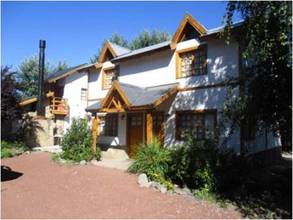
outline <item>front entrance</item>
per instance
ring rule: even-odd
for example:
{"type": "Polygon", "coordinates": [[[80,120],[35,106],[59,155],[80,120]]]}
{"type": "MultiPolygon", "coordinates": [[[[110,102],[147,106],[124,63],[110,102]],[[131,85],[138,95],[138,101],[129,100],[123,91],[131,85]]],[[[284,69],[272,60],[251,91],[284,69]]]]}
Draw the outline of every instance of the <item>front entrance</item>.
{"type": "Polygon", "coordinates": [[[130,113],[127,115],[128,139],[128,152],[130,156],[131,157],[132,157],[136,154],[138,147],[143,141],[143,113],[130,113]]]}

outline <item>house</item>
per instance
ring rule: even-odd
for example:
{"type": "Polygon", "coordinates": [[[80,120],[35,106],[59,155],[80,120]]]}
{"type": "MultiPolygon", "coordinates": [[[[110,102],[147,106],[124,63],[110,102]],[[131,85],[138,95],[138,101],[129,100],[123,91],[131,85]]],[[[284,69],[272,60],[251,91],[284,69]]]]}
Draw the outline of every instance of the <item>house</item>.
{"type": "MultiPolygon", "coordinates": [[[[105,43],[97,64],[83,64],[54,74],[47,77],[46,82],[48,104],[46,117],[57,119],[63,123],[63,130],[68,129],[73,117],[88,117],[90,112],[93,122],[93,126],[97,136],[97,143],[102,146],[125,149],[132,156],[137,150],[138,143],[149,142],[156,136],[161,143],[167,146],[171,146],[183,142],[188,135],[192,135],[196,139],[201,140],[213,135],[217,125],[222,119],[221,114],[228,90],[226,81],[231,77],[238,78],[241,74],[241,60],[239,43],[233,38],[228,45],[218,34],[224,27],[208,30],[190,15],[186,15],[181,22],[171,40],[147,47],[132,51],[110,42],[105,43]]],[[[235,130],[230,136],[226,145],[237,153],[243,152],[252,153],[280,146],[280,138],[266,131],[257,133],[253,128],[247,128],[247,131],[235,130]]],[[[230,134],[231,125],[226,123],[220,134],[221,141],[230,134]]],[[[234,96],[239,96],[241,92],[240,85],[234,85],[232,92],[234,96]]],[[[232,31],[237,32],[242,22],[234,24],[232,31]]],[[[24,107],[27,103],[22,103],[24,107]]]]}

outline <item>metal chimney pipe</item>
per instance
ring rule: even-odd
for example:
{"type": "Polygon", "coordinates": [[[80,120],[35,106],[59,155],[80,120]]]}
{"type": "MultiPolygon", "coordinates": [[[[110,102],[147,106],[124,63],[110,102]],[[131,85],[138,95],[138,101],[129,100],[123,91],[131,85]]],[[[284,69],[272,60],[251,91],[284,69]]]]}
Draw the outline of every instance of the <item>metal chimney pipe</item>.
{"type": "Polygon", "coordinates": [[[38,88],[38,94],[37,111],[37,115],[43,116],[45,115],[45,111],[43,103],[44,103],[44,79],[45,57],[45,53],[46,41],[44,40],[40,40],[39,43],[39,69],[38,88]]]}

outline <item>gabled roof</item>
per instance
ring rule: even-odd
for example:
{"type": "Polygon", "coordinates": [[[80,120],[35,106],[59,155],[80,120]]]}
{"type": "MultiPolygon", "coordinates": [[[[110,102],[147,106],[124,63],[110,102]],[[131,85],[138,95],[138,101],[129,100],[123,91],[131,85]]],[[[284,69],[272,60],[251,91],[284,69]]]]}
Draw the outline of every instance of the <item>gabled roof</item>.
{"type": "Polygon", "coordinates": [[[51,74],[44,78],[46,79],[43,80],[50,82],[48,83],[53,82],[64,77],[76,72],[77,71],[80,69],[81,69],[88,65],[86,63],[79,65],[65,69],[66,70],[61,70],[51,74]]]}
{"type": "Polygon", "coordinates": [[[135,56],[149,52],[154,51],[165,48],[168,48],[170,44],[171,41],[166,41],[157,44],[142,48],[135,50],[132,51],[123,55],[121,55],[111,60],[112,61],[116,61],[124,59],[135,56]]]}
{"type": "Polygon", "coordinates": [[[107,52],[110,52],[113,58],[118,57],[116,56],[122,55],[126,53],[130,52],[130,50],[126,48],[120,46],[109,41],[106,41],[100,54],[98,61],[99,63],[103,63],[105,61],[107,54],[107,52]]]}
{"type": "Polygon", "coordinates": [[[177,43],[181,40],[183,33],[185,29],[188,24],[192,26],[198,33],[200,36],[206,33],[207,31],[205,27],[201,24],[194,18],[191,15],[187,14],[186,14],[184,18],[181,22],[174,35],[173,36],[171,43],[173,45],[177,43]]]}
{"type": "Polygon", "coordinates": [[[117,56],[120,56],[127,53],[131,52],[131,50],[127,48],[121,46],[109,41],[109,43],[112,48],[115,52],[117,56]]]}
{"type": "MultiPolygon", "coordinates": [[[[203,38],[205,36],[213,35],[211,34],[216,34],[224,30],[225,28],[224,24],[223,26],[218,27],[211,29],[208,30],[207,33],[203,34],[203,38]]],[[[231,27],[233,29],[241,26],[244,22],[245,21],[242,20],[238,21],[232,24],[231,27]]]]}
{"type": "Polygon", "coordinates": [[[169,84],[157,86],[149,87],[140,87],[116,81],[114,81],[112,88],[108,92],[106,96],[102,101],[100,100],[91,105],[86,108],[86,111],[92,112],[97,111],[104,108],[108,105],[111,100],[111,95],[114,91],[118,91],[123,101],[129,109],[135,109],[139,107],[143,107],[148,106],[148,108],[153,108],[159,105],[173,94],[178,91],[178,83],[169,84]]]}

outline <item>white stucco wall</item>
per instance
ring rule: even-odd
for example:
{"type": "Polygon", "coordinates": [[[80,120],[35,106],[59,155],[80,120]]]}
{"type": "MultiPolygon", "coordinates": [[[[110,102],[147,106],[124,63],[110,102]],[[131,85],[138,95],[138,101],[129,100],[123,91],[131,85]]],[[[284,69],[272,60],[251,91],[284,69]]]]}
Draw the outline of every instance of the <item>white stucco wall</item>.
{"type": "Polygon", "coordinates": [[[125,83],[131,84],[142,87],[146,87],[174,83],[175,81],[175,62],[173,54],[173,51],[169,50],[166,50],[148,55],[147,55],[126,61],[120,63],[120,70],[119,81],[125,83]]]}
{"type": "MultiPolygon", "coordinates": [[[[226,87],[219,87],[215,88],[211,88],[180,92],[176,96],[174,100],[171,104],[170,108],[166,109],[169,117],[166,118],[165,129],[165,145],[173,145],[180,144],[180,142],[176,141],[176,135],[175,137],[176,128],[176,111],[193,110],[207,110],[207,109],[211,110],[216,109],[217,111],[217,119],[219,122],[221,113],[225,99],[227,91],[226,87]]],[[[235,153],[240,151],[240,136],[239,131],[236,130],[233,134],[229,139],[227,143],[227,147],[234,149],[235,153]]],[[[227,125],[226,129],[221,132],[221,141],[225,138],[229,132],[230,127],[231,126],[227,125]]],[[[233,94],[238,95],[238,88],[233,89],[233,94]]]]}
{"type": "MultiPolygon", "coordinates": [[[[222,40],[210,39],[209,41],[205,42],[207,46],[207,74],[203,75],[195,76],[178,79],[175,81],[179,82],[181,87],[198,86],[214,84],[220,83],[232,76],[238,76],[239,72],[239,68],[238,63],[239,62],[238,45],[236,42],[232,42],[228,45],[222,40]]],[[[192,47],[197,44],[192,40],[188,40],[189,44],[186,44],[185,42],[179,43],[177,47],[182,49],[182,44],[184,43],[185,49],[187,46],[192,47]]]]}
{"type": "Polygon", "coordinates": [[[82,101],[81,98],[81,89],[83,88],[87,88],[87,84],[88,80],[86,71],[81,73],[76,73],[69,76],[65,78],[65,80],[64,93],[63,98],[67,99],[70,108],[69,111],[69,115],[70,116],[65,119],[65,129],[67,129],[70,125],[73,117],[80,118],[78,117],[83,117],[87,114],[86,113],[85,109],[87,105],[87,101],[86,100],[82,101]]]}

